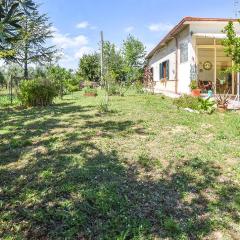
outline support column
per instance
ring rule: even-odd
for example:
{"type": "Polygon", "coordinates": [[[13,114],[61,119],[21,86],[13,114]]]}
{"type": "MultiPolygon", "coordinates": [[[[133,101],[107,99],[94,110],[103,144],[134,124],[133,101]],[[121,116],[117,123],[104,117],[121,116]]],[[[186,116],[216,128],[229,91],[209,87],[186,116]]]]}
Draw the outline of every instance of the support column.
{"type": "MultiPolygon", "coordinates": [[[[236,94],[235,93],[235,74],[233,70],[232,72],[232,95],[236,94]]],[[[232,60],[232,68],[234,64],[234,63],[232,60]]]]}
{"type": "Polygon", "coordinates": [[[216,49],[217,51],[216,44],[216,39],[214,39],[214,92],[216,95],[217,91],[217,54],[216,49]]]}

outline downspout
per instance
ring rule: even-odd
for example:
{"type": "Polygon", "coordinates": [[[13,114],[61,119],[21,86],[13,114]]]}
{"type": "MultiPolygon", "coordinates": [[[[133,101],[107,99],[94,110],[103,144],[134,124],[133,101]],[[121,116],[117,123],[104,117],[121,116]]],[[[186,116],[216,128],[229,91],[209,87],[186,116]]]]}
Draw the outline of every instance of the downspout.
{"type": "Polygon", "coordinates": [[[179,65],[178,67],[179,52],[179,45],[178,38],[176,35],[175,39],[176,43],[176,66],[175,81],[175,92],[177,95],[178,91],[178,69],[179,65]]]}

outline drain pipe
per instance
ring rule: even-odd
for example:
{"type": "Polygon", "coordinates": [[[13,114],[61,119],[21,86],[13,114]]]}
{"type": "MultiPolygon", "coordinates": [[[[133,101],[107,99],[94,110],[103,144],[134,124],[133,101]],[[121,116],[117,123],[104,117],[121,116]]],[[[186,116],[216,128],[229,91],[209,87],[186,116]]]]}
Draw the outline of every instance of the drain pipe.
{"type": "Polygon", "coordinates": [[[176,43],[176,66],[175,81],[175,92],[177,95],[178,91],[178,71],[179,65],[178,67],[179,52],[179,45],[178,38],[176,35],[175,39],[176,43]]]}

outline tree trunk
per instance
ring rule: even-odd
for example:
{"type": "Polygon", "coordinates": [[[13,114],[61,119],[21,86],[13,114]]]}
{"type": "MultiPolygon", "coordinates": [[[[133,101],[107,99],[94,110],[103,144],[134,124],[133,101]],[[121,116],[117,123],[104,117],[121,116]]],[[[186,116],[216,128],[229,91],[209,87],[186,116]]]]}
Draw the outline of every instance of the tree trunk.
{"type": "MultiPolygon", "coordinates": [[[[24,43],[25,47],[24,45],[24,79],[27,80],[29,76],[28,75],[28,40],[26,39],[24,43]]],[[[26,19],[25,28],[26,33],[28,29],[28,23],[26,19]]]]}
{"type": "Polygon", "coordinates": [[[28,78],[28,65],[27,61],[25,61],[24,66],[24,79],[27,80],[28,78]]]}

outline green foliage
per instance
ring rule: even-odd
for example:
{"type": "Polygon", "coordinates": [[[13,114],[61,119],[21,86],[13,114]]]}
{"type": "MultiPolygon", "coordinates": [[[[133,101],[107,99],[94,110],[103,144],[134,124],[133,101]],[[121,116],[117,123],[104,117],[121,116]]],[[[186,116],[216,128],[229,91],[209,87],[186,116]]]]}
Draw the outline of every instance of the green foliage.
{"type": "Polygon", "coordinates": [[[226,33],[227,37],[227,38],[222,41],[224,48],[225,46],[225,51],[227,54],[227,55],[231,57],[235,64],[239,65],[240,63],[240,38],[237,34],[234,27],[234,24],[231,20],[226,27],[225,27],[223,32],[226,33]]]}
{"type": "Polygon", "coordinates": [[[137,39],[133,36],[129,35],[129,37],[124,41],[123,46],[123,47],[124,69],[126,73],[127,80],[130,82],[138,81],[143,79],[144,71],[145,59],[146,53],[144,45],[137,39]]]}
{"type": "Polygon", "coordinates": [[[98,111],[101,113],[105,113],[109,112],[109,104],[106,104],[104,101],[102,102],[98,105],[98,111]]]}
{"type": "Polygon", "coordinates": [[[192,80],[189,86],[191,90],[194,90],[198,88],[198,84],[196,80],[192,80]]]}
{"type": "Polygon", "coordinates": [[[104,54],[105,74],[110,76],[111,74],[111,79],[108,79],[112,82],[120,84],[126,80],[126,73],[124,69],[124,61],[122,53],[121,55],[121,50],[117,50],[117,49],[116,45],[109,42],[109,41],[105,41],[107,42],[104,42],[104,49],[103,47],[104,54]]]}
{"type": "Polygon", "coordinates": [[[11,99],[9,93],[8,95],[6,94],[4,95],[0,95],[0,107],[8,107],[12,105],[13,106],[17,106],[20,105],[20,102],[18,98],[14,95],[12,98],[12,104],[11,103],[11,99]]]}
{"type": "Polygon", "coordinates": [[[114,84],[114,83],[110,85],[108,90],[109,94],[109,96],[118,96],[116,95],[120,96],[121,95],[120,88],[118,84],[114,84]]]}
{"type": "Polygon", "coordinates": [[[141,81],[137,81],[134,85],[135,88],[137,93],[140,94],[141,94],[145,93],[144,88],[144,86],[142,82],[141,81]]]}
{"type": "Polygon", "coordinates": [[[174,99],[174,105],[175,105],[179,108],[187,108],[198,111],[203,112],[209,113],[210,114],[214,112],[216,108],[215,109],[215,105],[216,103],[212,100],[208,98],[206,99],[204,99],[200,97],[195,97],[188,95],[184,95],[179,98],[174,99]]]}
{"type": "Polygon", "coordinates": [[[86,87],[83,89],[84,94],[90,94],[97,95],[97,89],[96,88],[86,87]]]}
{"type": "Polygon", "coordinates": [[[2,86],[6,85],[6,80],[4,75],[0,70],[0,86],[4,87],[2,86]]]}
{"type": "Polygon", "coordinates": [[[215,101],[212,100],[208,98],[207,99],[199,98],[198,97],[199,103],[199,110],[207,113],[210,114],[214,112],[216,108],[215,105],[216,105],[215,101]]]}
{"type": "Polygon", "coordinates": [[[8,58],[7,61],[15,63],[20,64],[24,70],[24,78],[27,79],[29,78],[29,64],[33,63],[34,64],[42,64],[40,65],[48,64],[54,61],[57,51],[54,46],[48,46],[50,45],[46,42],[53,37],[52,23],[49,23],[49,19],[46,14],[40,14],[38,8],[41,6],[36,5],[36,9],[29,11],[29,14],[24,14],[24,15],[19,22],[21,29],[19,32],[19,40],[11,44],[11,47],[15,52],[14,56],[8,58]]]}
{"type": "Polygon", "coordinates": [[[31,0],[23,0],[25,1],[17,0],[1,0],[0,3],[0,58],[6,58],[14,56],[15,52],[10,48],[10,44],[15,43],[19,40],[19,35],[21,28],[20,22],[23,16],[25,15],[25,16],[29,15],[29,11],[32,11],[36,9],[36,4],[31,0]]]}
{"type": "Polygon", "coordinates": [[[72,75],[71,71],[67,70],[66,69],[59,66],[50,66],[52,67],[48,68],[47,77],[50,81],[51,80],[54,84],[58,94],[61,98],[70,91],[74,90],[77,88],[78,84],[78,82],[76,78],[72,75]]]}
{"type": "Polygon", "coordinates": [[[47,80],[25,80],[21,82],[19,90],[19,94],[18,96],[22,104],[23,105],[28,107],[35,106],[45,106],[50,105],[52,104],[54,99],[57,95],[57,92],[54,84],[51,82],[47,80]]]}
{"type": "Polygon", "coordinates": [[[78,73],[77,74],[85,81],[97,82],[100,81],[100,68],[99,55],[96,53],[92,54],[87,54],[83,56],[80,60],[78,71],[78,73]]]}
{"type": "Polygon", "coordinates": [[[190,95],[184,95],[179,98],[174,99],[174,105],[175,105],[179,108],[189,108],[195,110],[199,110],[199,99],[198,97],[194,97],[190,95]]]}

